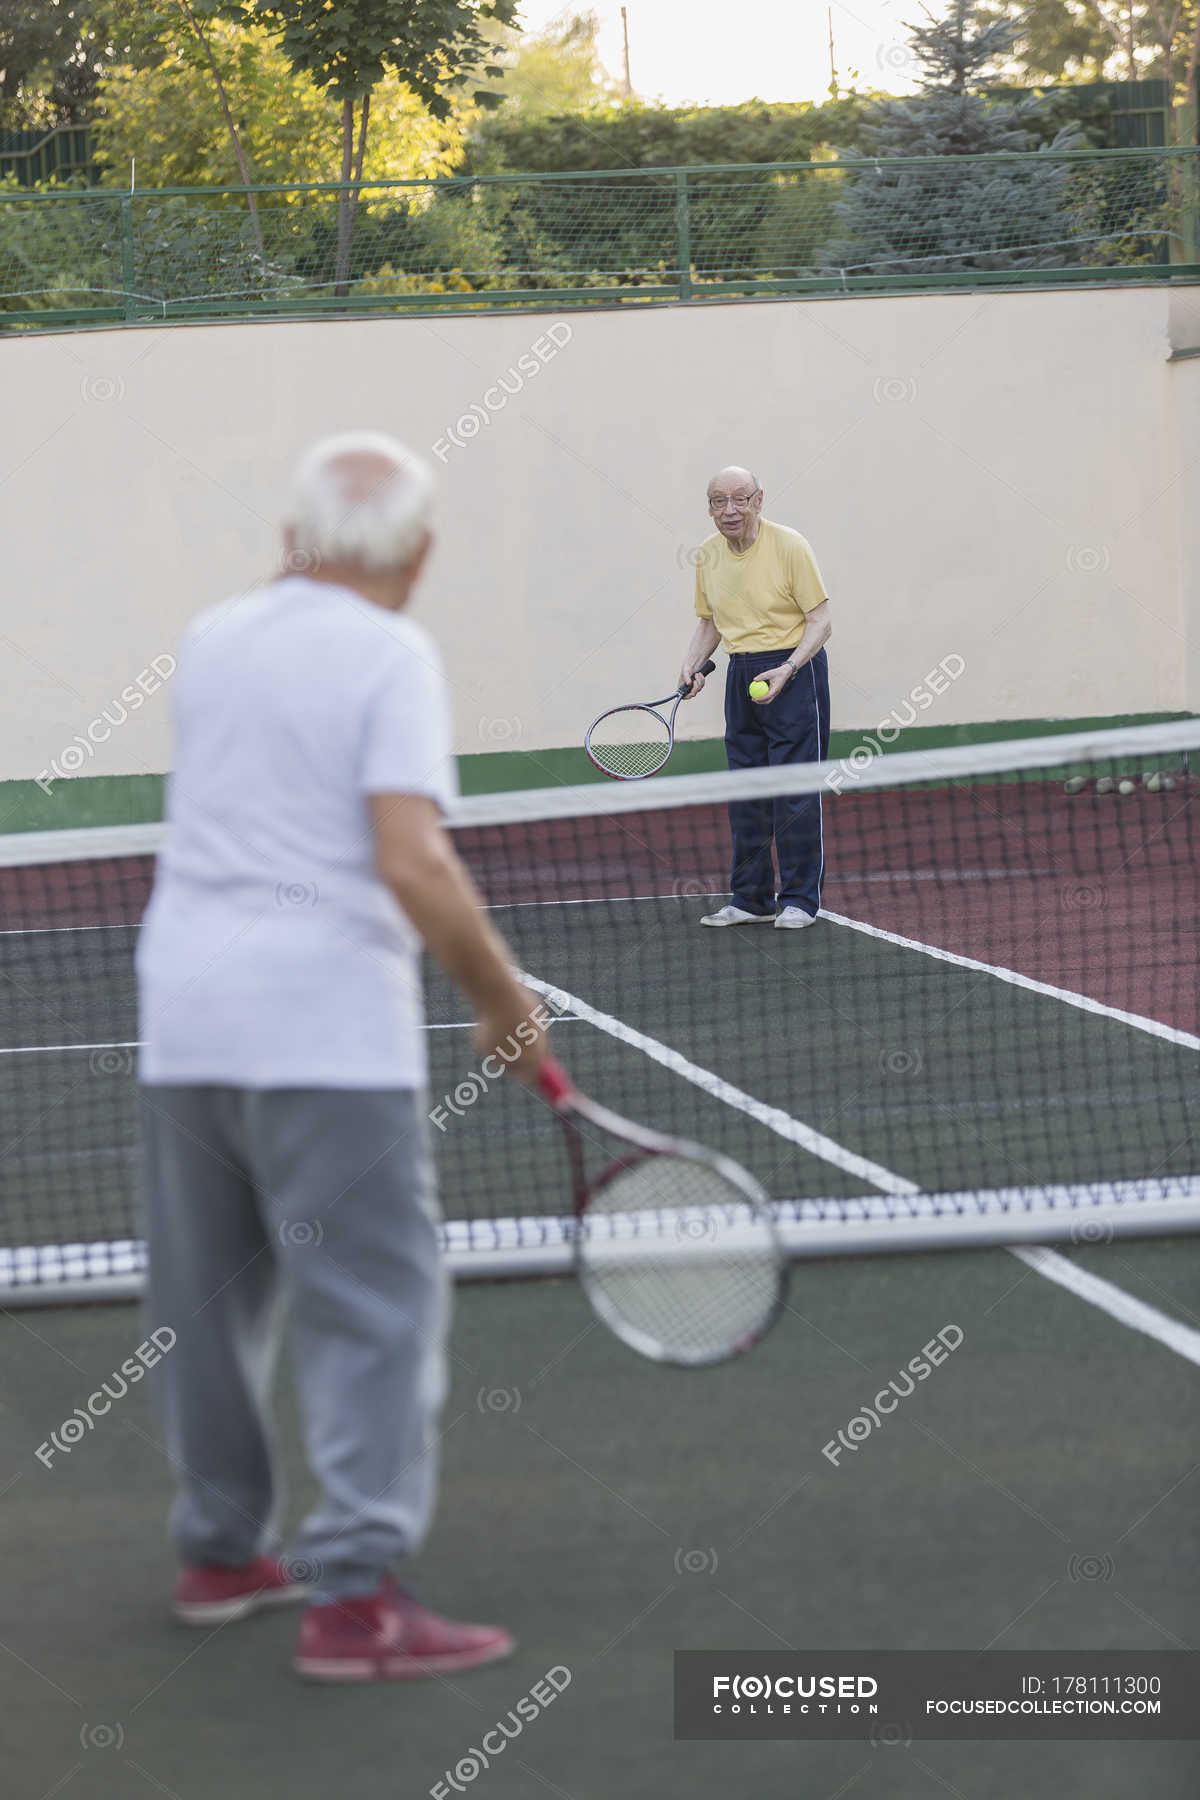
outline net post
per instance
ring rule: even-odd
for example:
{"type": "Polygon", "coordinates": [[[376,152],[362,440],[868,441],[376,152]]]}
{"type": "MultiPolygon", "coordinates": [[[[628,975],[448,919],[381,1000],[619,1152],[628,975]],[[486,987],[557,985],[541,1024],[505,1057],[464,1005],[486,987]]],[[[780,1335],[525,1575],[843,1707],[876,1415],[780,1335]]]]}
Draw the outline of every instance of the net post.
{"type": "Polygon", "coordinates": [[[679,296],[681,300],[689,300],[692,295],[689,202],[686,170],[679,169],[675,175],[675,216],[677,247],[677,265],[679,296]]]}
{"type": "Polygon", "coordinates": [[[132,205],[133,197],[131,193],[120,196],[120,211],[123,305],[125,320],[133,320],[136,315],[134,241],[133,236],[132,205]]]}

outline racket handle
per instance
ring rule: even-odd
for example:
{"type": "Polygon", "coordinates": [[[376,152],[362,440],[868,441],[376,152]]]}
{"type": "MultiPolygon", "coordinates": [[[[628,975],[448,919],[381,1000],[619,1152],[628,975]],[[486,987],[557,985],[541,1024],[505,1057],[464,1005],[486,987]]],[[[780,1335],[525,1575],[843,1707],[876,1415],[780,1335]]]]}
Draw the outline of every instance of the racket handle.
{"type": "MultiPolygon", "coordinates": [[[[716,666],[712,659],[707,659],[694,673],[705,676],[713,672],[716,666]]],[[[679,687],[678,694],[681,697],[688,692],[688,685],[679,687]]]]}
{"type": "Polygon", "coordinates": [[[557,1109],[562,1107],[570,1098],[573,1092],[573,1086],[562,1065],[552,1055],[546,1055],[543,1060],[538,1071],[538,1088],[543,1097],[557,1109]]]}

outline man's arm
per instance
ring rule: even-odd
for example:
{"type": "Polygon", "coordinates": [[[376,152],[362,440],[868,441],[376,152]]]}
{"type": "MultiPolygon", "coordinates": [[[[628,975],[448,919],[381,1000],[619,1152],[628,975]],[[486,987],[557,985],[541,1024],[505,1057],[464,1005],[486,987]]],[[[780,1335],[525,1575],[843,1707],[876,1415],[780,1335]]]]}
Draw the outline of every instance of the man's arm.
{"type": "Polygon", "coordinates": [[[530,1021],[543,1002],[519,984],[511,970],[507,948],[481,910],[482,901],[442,825],[436,802],[424,796],[393,792],[368,796],[377,869],[420,935],[430,953],[474,1005],[477,1019],[476,1048],[485,1055],[513,1039],[524,1048],[512,1067],[521,1080],[533,1082],[546,1051],[544,1031],[530,1021]]]}
{"type": "Polygon", "coordinates": [[[805,614],[805,625],[800,642],[785,661],[773,668],[763,671],[758,678],[767,681],[770,692],[757,704],[768,705],[789,682],[797,671],[813,658],[830,638],[832,629],[828,611],[828,599],[805,614]]]}
{"type": "Polygon", "coordinates": [[[686,698],[694,698],[703,688],[706,678],[698,672],[700,667],[721,642],[720,633],[711,619],[699,618],[681,666],[679,676],[679,686],[691,685],[686,698]]]}

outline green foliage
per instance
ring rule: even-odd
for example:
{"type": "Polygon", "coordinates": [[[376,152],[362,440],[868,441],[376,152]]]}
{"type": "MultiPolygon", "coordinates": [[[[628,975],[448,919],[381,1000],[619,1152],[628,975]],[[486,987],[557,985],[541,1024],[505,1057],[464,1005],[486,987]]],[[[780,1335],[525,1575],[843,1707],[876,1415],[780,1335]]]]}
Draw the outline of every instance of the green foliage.
{"type": "MultiPolygon", "coordinates": [[[[1066,208],[1067,166],[1035,157],[941,168],[937,161],[1027,151],[1037,140],[1029,128],[1044,110],[1039,100],[993,101],[977,90],[985,69],[1012,48],[1013,32],[1005,20],[981,23],[972,0],[956,0],[944,19],[912,31],[925,91],[912,99],[880,101],[866,119],[858,148],[846,147],[844,159],[852,176],[834,206],[839,229],[825,247],[826,260],[859,273],[900,274],[1056,266],[1077,257],[1064,249],[1073,232],[1066,208]],[[904,158],[936,158],[925,165],[905,166],[904,158]]],[[[1061,149],[1075,146],[1082,132],[1072,120],[1039,147],[1061,149]]]]}
{"type": "Polygon", "coordinates": [[[599,19],[594,12],[562,15],[534,36],[520,33],[508,26],[492,25],[487,32],[493,48],[492,62],[499,64],[502,72],[497,79],[484,85],[503,102],[503,117],[518,115],[528,117],[583,112],[617,99],[619,86],[604,72],[597,46],[599,19]]]}
{"type": "Polygon", "coordinates": [[[463,168],[475,173],[668,167],[697,164],[803,161],[810,157],[814,148],[831,141],[855,142],[859,122],[869,106],[869,97],[852,96],[820,107],[804,103],[772,106],[756,100],[739,107],[670,109],[631,103],[601,108],[577,115],[521,116],[503,110],[484,119],[468,148],[463,168]]]}
{"type": "MultiPolygon", "coordinates": [[[[501,72],[485,61],[488,44],[480,24],[483,18],[511,24],[516,14],[515,0],[349,0],[219,0],[228,17],[264,26],[277,37],[292,70],[305,73],[318,88],[327,89],[337,101],[357,100],[377,87],[389,70],[399,76],[436,118],[447,119],[452,108],[447,91],[479,71],[490,78],[501,72]]],[[[496,96],[480,93],[475,97],[483,105],[496,104],[496,96]]]]}
{"type": "Polygon", "coordinates": [[[6,312],[28,312],[55,307],[120,305],[122,283],[121,232],[118,202],[108,199],[43,201],[39,195],[73,189],[88,191],[81,177],[50,187],[21,187],[12,176],[0,178],[0,306],[6,312]]]}
{"type": "Polygon", "coordinates": [[[979,6],[978,17],[984,25],[1004,20],[1014,29],[1013,45],[999,60],[1000,71],[1011,81],[1100,81],[1114,50],[1113,39],[1096,17],[1094,10],[1079,0],[1000,0],[1000,4],[979,6]]]}
{"type": "MultiPolygon", "coordinates": [[[[388,196],[364,200],[357,215],[350,272],[357,291],[372,293],[467,291],[487,288],[501,278],[502,253],[499,241],[489,229],[484,209],[453,183],[407,197],[388,196]]],[[[297,280],[310,287],[328,287],[337,279],[336,258],[337,243],[336,210],[327,197],[310,196],[297,217],[293,211],[290,266],[297,280]]]]}
{"type": "MultiPolygon", "coordinates": [[[[130,159],[136,157],[138,186],[217,186],[240,181],[236,157],[218,104],[210,69],[194,39],[183,38],[150,70],[129,66],[113,70],[100,89],[101,112],[95,131],[96,155],[115,181],[127,184],[130,159]]],[[[206,30],[236,120],[252,180],[262,183],[325,182],[338,174],[336,147],[341,128],[339,104],[302,74],[292,73],[281,49],[261,30],[239,30],[218,20],[206,30]]],[[[386,76],[372,100],[372,128],[363,175],[375,179],[437,176],[451,172],[460,156],[464,119],[456,113],[449,126],[436,121],[394,74],[386,76]]]]}
{"type": "Polygon", "coordinates": [[[95,49],[89,0],[6,0],[0,11],[0,129],[47,128],[86,121],[95,88],[95,49]]]}

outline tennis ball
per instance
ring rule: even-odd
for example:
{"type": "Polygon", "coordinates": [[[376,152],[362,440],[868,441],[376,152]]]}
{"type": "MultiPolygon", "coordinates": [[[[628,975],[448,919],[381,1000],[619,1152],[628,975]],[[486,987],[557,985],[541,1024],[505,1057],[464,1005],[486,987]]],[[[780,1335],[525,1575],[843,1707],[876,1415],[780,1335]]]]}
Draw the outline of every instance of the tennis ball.
{"type": "Polygon", "coordinates": [[[1136,782],[1128,777],[1120,779],[1117,792],[1124,797],[1133,794],[1136,790],[1136,782]]]}
{"type": "Polygon", "coordinates": [[[1064,792],[1069,796],[1075,796],[1084,791],[1088,782],[1088,776],[1074,776],[1067,779],[1064,784],[1064,792]]]}
{"type": "Polygon", "coordinates": [[[1107,795],[1114,791],[1116,784],[1112,777],[1102,776],[1096,782],[1095,792],[1099,795],[1107,795]]]}
{"type": "Polygon", "coordinates": [[[1161,780],[1158,772],[1152,772],[1144,775],[1143,780],[1143,785],[1146,791],[1153,793],[1158,793],[1161,789],[1161,780]]]}
{"type": "Polygon", "coordinates": [[[749,688],[749,694],[752,699],[763,699],[769,692],[769,685],[766,681],[760,680],[755,680],[750,683],[749,688]]]}

